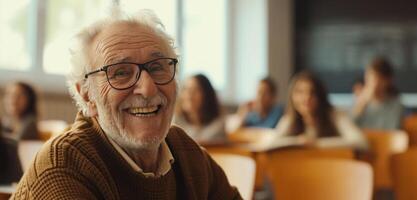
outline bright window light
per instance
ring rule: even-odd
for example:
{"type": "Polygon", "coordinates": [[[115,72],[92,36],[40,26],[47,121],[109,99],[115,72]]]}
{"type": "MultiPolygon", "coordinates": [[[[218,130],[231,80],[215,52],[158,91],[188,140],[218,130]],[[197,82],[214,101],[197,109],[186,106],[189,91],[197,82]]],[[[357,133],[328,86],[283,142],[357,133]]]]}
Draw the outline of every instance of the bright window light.
{"type": "Polygon", "coordinates": [[[0,65],[0,69],[18,70],[22,71],[30,69],[29,43],[28,40],[28,24],[29,0],[14,0],[12,3],[8,0],[0,0],[0,65]]]}
{"type": "Polygon", "coordinates": [[[208,77],[216,89],[221,90],[225,89],[226,65],[226,4],[227,2],[223,0],[212,0],[208,1],[204,0],[184,0],[184,16],[183,33],[184,45],[182,51],[183,55],[182,74],[185,77],[198,73],[203,73],[208,77]]]}
{"type": "Polygon", "coordinates": [[[60,74],[65,74],[69,69],[70,63],[69,48],[75,34],[83,27],[89,24],[108,11],[109,6],[111,2],[110,0],[58,0],[60,1],[50,0],[47,5],[46,26],[46,34],[43,57],[43,65],[45,73],[60,74]]]}

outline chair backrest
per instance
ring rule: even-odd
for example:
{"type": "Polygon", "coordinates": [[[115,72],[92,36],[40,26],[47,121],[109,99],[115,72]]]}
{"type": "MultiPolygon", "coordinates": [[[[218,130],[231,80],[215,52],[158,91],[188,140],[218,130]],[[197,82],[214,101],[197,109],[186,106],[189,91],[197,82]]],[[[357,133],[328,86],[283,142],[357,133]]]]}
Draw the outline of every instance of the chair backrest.
{"type": "Polygon", "coordinates": [[[406,131],[409,136],[409,142],[410,146],[417,146],[417,114],[412,114],[412,115],[405,117],[404,121],[403,122],[403,127],[405,131],[406,131]]]}
{"type": "Polygon", "coordinates": [[[369,161],[372,166],[374,170],[374,184],[376,189],[392,189],[392,183],[390,171],[390,159],[393,154],[400,153],[406,151],[408,147],[408,136],[405,132],[400,130],[392,131],[370,130],[363,130],[369,143],[370,160],[369,161]]]}
{"type": "Polygon", "coordinates": [[[265,154],[268,160],[273,161],[280,161],[288,159],[294,159],[317,158],[337,158],[350,159],[354,159],[354,154],[353,149],[349,148],[310,148],[304,147],[306,148],[294,148],[280,149],[273,151],[269,152],[265,154]]]}
{"type": "Polygon", "coordinates": [[[268,164],[268,173],[273,185],[275,197],[276,199],[295,200],[353,200],[371,200],[372,194],[372,169],[368,163],[348,159],[320,158],[314,159],[300,159],[288,160],[288,162],[280,163],[274,162],[268,164]]]}
{"type": "Polygon", "coordinates": [[[395,194],[396,200],[411,200],[416,199],[417,195],[417,153],[417,148],[412,148],[406,152],[394,155],[393,155],[391,160],[393,187],[395,194]]]}
{"type": "Polygon", "coordinates": [[[214,153],[210,156],[221,166],[225,173],[231,185],[236,186],[240,193],[243,199],[252,199],[254,188],[255,177],[255,173],[256,167],[255,162],[252,158],[244,156],[229,154],[214,153]]]}
{"type": "Polygon", "coordinates": [[[34,141],[27,140],[25,141],[20,141],[18,144],[18,153],[21,163],[23,171],[26,171],[29,167],[35,157],[37,153],[41,148],[44,143],[43,141],[33,140],[34,141]]]}
{"type": "Polygon", "coordinates": [[[226,146],[203,146],[210,155],[215,154],[228,154],[239,155],[248,157],[252,157],[253,155],[251,151],[245,148],[238,146],[228,145],[224,145],[226,146]]]}
{"type": "Polygon", "coordinates": [[[353,150],[348,148],[331,148],[325,149],[292,147],[284,148],[257,154],[255,158],[256,158],[257,168],[257,172],[255,185],[257,189],[262,188],[264,183],[264,179],[267,174],[268,167],[269,163],[283,163],[288,161],[286,160],[313,158],[336,158],[353,159],[354,155],[353,150]]]}

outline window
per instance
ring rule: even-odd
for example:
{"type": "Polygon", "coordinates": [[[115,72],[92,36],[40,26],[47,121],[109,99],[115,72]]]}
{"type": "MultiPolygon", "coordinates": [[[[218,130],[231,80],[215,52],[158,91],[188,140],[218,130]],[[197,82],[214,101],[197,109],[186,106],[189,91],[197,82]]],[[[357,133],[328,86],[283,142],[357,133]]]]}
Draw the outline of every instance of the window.
{"type": "Polygon", "coordinates": [[[71,44],[71,41],[75,34],[83,27],[99,17],[100,15],[106,11],[106,6],[108,6],[110,1],[96,0],[60,0],[58,1],[48,1],[47,7],[45,40],[43,56],[43,68],[46,73],[61,74],[66,74],[70,66],[69,53],[69,48],[71,44]]]}
{"type": "MultiPolygon", "coordinates": [[[[145,0],[120,0],[120,4],[124,10],[129,13],[136,12],[140,9],[149,9],[153,11],[160,19],[165,27],[166,30],[170,36],[176,39],[177,33],[176,34],[177,26],[177,11],[176,7],[177,3],[177,0],[151,0],[153,1],[145,0]]],[[[177,42],[177,40],[174,41],[177,42]]]]}
{"type": "Polygon", "coordinates": [[[47,91],[65,91],[65,80],[62,76],[67,73],[70,66],[69,49],[74,36],[81,28],[109,12],[110,5],[115,3],[121,5],[124,10],[130,13],[143,9],[153,10],[163,23],[167,32],[173,37],[180,56],[179,78],[182,79],[196,73],[204,73],[209,77],[216,89],[224,93],[234,88],[226,83],[226,78],[231,69],[236,70],[226,66],[232,65],[230,60],[239,58],[229,58],[228,53],[228,46],[227,35],[230,28],[227,24],[227,10],[230,3],[222,0],[213,0],[209,1],[199,0],[90,0],[16,0],[11,3],[7,0],[0,0],[0,43],[2,47],[0,51],[0,84],[17,79],[23,79],[35,84],[47,91]]]}
{"type": "Polygon", "coordinates": [[[225,89],[226,69],[226,14],[226,1],[220,0],[212,0],[208,1],[204,0],[184,0],[184,6],[183,39],[184,39],[181,53],[182,61],[182,77],[184,78],[196,73],[204,73],[210,80],[216,89],[221,90],[225,89]]]}
{"type": "Polygon", "coordinates": [[[30,69],[29,39],[28,41],[29,31],[29,23],[28,16],[30,4],[29,0],[16,0],[12,3],[8,0],[0,0],[0,47],[0,69],[20,70],[21,71],[30,69]]]}

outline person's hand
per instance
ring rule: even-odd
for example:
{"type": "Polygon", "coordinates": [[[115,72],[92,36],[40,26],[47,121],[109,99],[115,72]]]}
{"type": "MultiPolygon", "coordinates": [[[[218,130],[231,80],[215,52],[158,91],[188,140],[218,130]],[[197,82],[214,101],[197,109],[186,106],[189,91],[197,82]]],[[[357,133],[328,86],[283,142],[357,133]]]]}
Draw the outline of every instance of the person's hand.
{"type": "Polygon", "coordinates": [[[250,101],[245,103],[240,106],[239,106],[237,114],[242,118],[245,118],[249,112],[251,112],[254,108],[254,102],[252,101],[250,101]]]}
{"type": "Polygon", "coordinates": [[[371,102],[375,94],[376,90],[376,86],[374,82],[369,82],[365,84],[364,87],[359,95],[356,100],[353,109],[353,116],[356,117],[360,116],[364,110],[367,105],[371,102]]]}
{"type": "Polygon", "coordinates": [[[302,134],[303,135],[297,136],[297,138],[298,142],[303,144],[304,146],[309,147],[314,147],[316,145],[317,139],[312,137],[308,137],[302,134]]]}
{"type": "Polygon", "coordinates": [[[367,84],[366,84],[363,89],[358,98],[358,102],[359,101],[366,104],[370,102],[375,94],[376,90],[376,85],[372,82],[367,84]]]}

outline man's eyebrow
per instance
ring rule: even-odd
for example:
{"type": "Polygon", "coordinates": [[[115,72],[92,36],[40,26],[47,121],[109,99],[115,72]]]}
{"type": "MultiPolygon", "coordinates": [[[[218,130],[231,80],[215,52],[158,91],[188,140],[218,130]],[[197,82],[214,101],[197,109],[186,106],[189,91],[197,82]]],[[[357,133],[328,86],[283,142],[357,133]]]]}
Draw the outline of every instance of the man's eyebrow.
{"type": "Polygon", "coordinates": [[[152,54],[151,52],[151,57],[158,58],[165,57],[163,53],[159,52],[153,52],[152,54]]]}
{"type": "Polygon", "coordinates": [[[127,62],[131,62],[132,60],[132,58],[130,57],[121,57],[117,58],[114,58],[109,60],[109,63],[114,63],[127,62]]]}
{"type": "MultiPolygon", "coordinates": [[[[128,56],[126,57],[116,57],[111,59],[110,58],[108,62],[112,64],[116,63],[125,62],[132,62],[136,59],[131,58],[133,57],[128,56]]],[[[163,53],[159,52],[153,52],[149,55],[153,58],[160,58],[165,57],[163,53]]]]}

